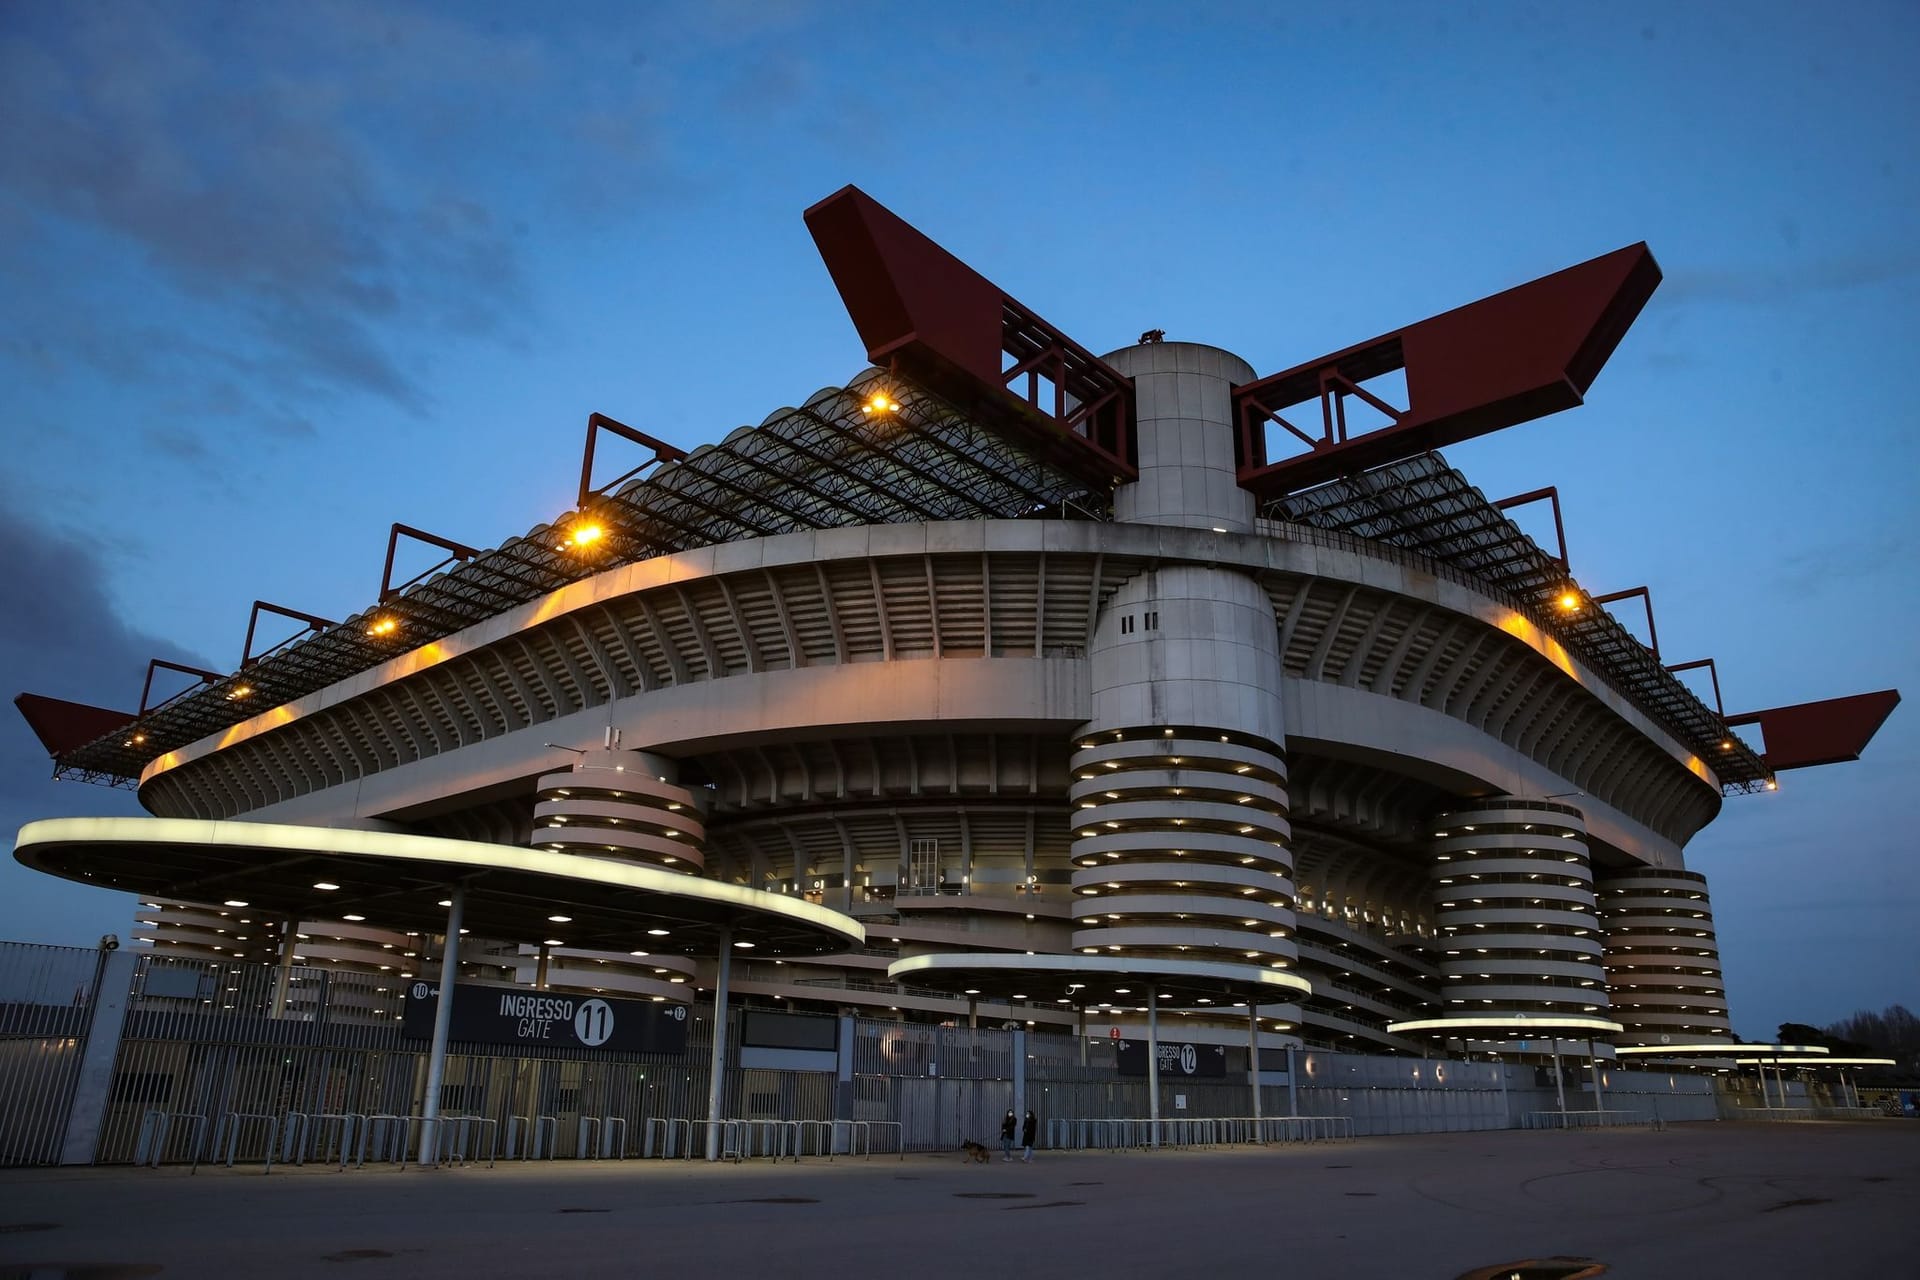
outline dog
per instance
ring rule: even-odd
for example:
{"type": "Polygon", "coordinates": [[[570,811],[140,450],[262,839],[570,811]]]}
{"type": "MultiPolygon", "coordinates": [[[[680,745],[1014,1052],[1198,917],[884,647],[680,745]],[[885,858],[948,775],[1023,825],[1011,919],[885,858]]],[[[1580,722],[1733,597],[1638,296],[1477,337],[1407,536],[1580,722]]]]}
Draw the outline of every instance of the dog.
{"type": "Polygon", "coordinates": [[[990,1158],[989,1150],[985,1145],[973,1140],[966,1140],[961,1145],[964,1157],[963,1163],[967,1161],[982,1163],[988,1163],[990,1158]]]}

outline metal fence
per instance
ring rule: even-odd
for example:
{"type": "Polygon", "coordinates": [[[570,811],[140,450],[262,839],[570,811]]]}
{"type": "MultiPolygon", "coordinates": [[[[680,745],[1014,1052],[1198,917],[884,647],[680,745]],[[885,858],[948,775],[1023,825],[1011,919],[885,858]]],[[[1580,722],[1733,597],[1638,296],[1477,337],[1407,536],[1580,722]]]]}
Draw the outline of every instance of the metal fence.
{"type": "Polygon", "coordinates": [[[97,989],[101,954],[93,950],[22,944],[0,944],[0,1166],[54,1163],[58,1158],[97,989]]]}
{"type": "MultiPolygon", "coordinates": [[[[292,969],[0,943],[0,1165],[198,1161],[402,1160],[419,1136],[426,1044],[404,1036],[400,980],[306,966],[292,969]],[[94,1017],[109,1029],[89,1054],[94,1017]]],[[[1152,1112],[1145,1078],[1121,1076],[1114,1041],[824,1015],[782,1015],[796,1050],[742,1041],[743,1009],[731,1012],[726,1085],[718,1119],[707,1116],[710,1009],[693,1006],[684,1055],[452,1044],[441,1101],[445,1156],[456,1160],[692,1154],[715,1123],[728,1150],[771,1158],[955,1148],[968,1139],[993,1145],[1008,1109],[1033,1109],[1045,1143],[1128,1146],[1152,1112]]],[[[1659,1122],[1755,1114],[1758,1085],[1715,1087],[1706,1077],[1602,1069],[1603,1099],[1578,1074],[1566,1077],[1564,1101],[1536,1067],[1304,1051],[1266,1055],[1258,1109],[1274,1142],[1335,1128],[1361,1136],[1573,1123],[1525,1118],[1541,1112],[1634,1112],[1659,1122]]],[[[1161,1076],[1161,1146],[1239,1141],[1254,1115],[1245,1047],[1225,1046],[1212,1077],[1161,1076]]],[[[1793,1095],[1792,1119],[1822,1112],[1793,1095]]]]}

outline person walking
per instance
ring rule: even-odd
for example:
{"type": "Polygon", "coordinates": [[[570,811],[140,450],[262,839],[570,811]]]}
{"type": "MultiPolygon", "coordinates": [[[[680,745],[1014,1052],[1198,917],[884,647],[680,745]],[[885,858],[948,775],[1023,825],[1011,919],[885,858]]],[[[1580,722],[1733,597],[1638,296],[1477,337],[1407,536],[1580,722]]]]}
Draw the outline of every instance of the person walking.
{"type": "Polygon", "coordinates": [[[1006,1113],[1001,1126],[1001,1138],[1003,1153],[1003,1163],[1012,1161],[1011,1150],[1016,1135],[1017,1119],[1015,1112],[1010,1108],[1006,1113]]]}
{"type": "Polygon", "coordinates": [[[1022,1128],[1021,1141],[1024,1150],[1022,1161],[1031,1163],[1033,1157],[1033,1148],[1036,1140],[1037,1118],[1034,1110],[1027,1110],[1022,1128]]]}

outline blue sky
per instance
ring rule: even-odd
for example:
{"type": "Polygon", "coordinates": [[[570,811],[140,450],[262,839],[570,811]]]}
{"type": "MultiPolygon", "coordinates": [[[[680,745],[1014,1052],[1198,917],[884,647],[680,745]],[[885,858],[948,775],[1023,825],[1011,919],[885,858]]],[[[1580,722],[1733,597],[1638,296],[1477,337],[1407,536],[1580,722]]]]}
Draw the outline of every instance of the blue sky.
{"type": "MultiPolygon", "coordinates": [[[[0,26],[0,668],[17,688],[131,708],[149,655],[233,669],[254,598],[338,618],[372,602],[391,520],[487,546],[569,507],[585,415],[598,410],[690,447],[853,375],[863,354],[799,217],[812,201],[855,181],[1097,352],[1150,328],[1227,347],[1269,372],[1639,239],[1649,241],[1667,279],[1580,409],[1448,451],[1491,497],[1558,484],[1577,576],[1593,591],[1650,585],[1668,660],[1714,655],[1732,710],[1916,682],[1916,439],[1903,369],[1920,322],[1920,89],[1909,71],[1920,15],[1911,4],[1696,6],[1245,6],[1081,5],[1036,24],[1032,7],[727,2],[702,5],[10,5],[0,26]]],[[[1737,1027],[1748,1036],[1920,997],[1920,880],[1901,796],[1920,759],[1912,707],[1897,711],[1862,763],[1784,775],[1780,794],[1732,801],[1687,855],[1711,879],[1737,1027]]],[[[128,924],[123,901],[24,872],[0,865],[0,938],[79,943],[128,924]]],[[[122,793],[46,781],[44,756],[17,717],[0,722],[0,825],[132,804],[122,793]]]]}

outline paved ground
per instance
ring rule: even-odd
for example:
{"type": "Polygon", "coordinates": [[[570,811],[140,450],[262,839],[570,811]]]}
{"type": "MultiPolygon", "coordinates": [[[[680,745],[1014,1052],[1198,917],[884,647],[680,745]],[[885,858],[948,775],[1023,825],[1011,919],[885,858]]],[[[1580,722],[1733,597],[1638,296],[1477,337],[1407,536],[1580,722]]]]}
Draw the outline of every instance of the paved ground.
{"type": "Polygon", "coordinates": [[[439,1170],[287,1171],[14,1170],[0,1173],[0,1280],[129,1280],[138,1275],[386,1280],[401,1277],[801,1277],[998,1280],[1019,1276],[1402,1278],[1449,1280],[1482,1265],[1567,1254],[1606,1262],[1609,1277],[1712,1278],[1920,1276],[1920,1123],[1709,1124],[1572,1134],[1513,1131],[1364,1140],[1336,1145],[1147,1155],[1041,1155],[1034,1164],[963,1165],[957,1156],[724,1166],[628,1162],[439,1170]]]}

